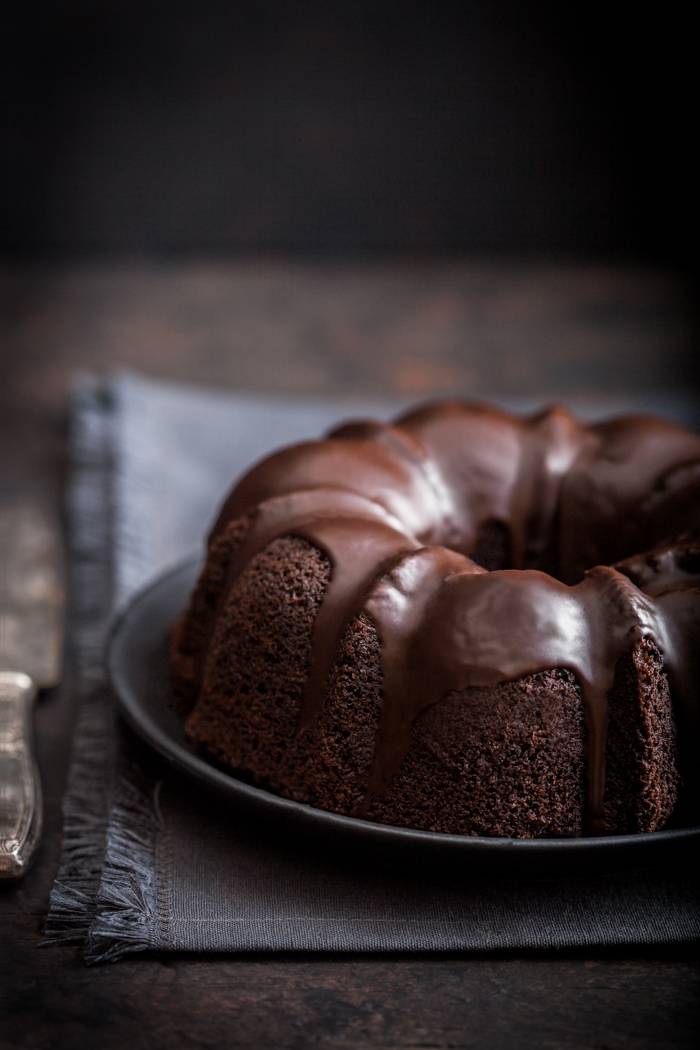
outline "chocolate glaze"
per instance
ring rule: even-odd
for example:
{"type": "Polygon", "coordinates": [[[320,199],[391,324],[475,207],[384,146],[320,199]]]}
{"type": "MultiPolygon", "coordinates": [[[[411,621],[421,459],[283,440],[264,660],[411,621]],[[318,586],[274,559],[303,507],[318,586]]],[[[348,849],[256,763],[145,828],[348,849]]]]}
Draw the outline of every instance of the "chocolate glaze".
{"type": "Polygon", "coordinates": [[[617,659],[643,637],[661,638],[665,633],[652,601],[613,568],[598,567],[572,588],[537,570],[480,572],[471,566],[458,571],[450,564],[446,576],[442,548],[428,548],[403,563],[381,581],[367,604],[390,656],[385,665],[386,694],[373,785],[375,789],[395,772],[408,745],[408,732],[415,717],[435,699],[465,688],[493,685],[550,668],[564,668],[573,672],[581,685],[586,712],[588,785],[587,811],[589,828],[602,827],[608,690],[612,687],[617,659]]]}
{"type": "Polygon", "coordinates": [[[218,537],[229,522],[255,507],[253,523],[230,568],[229,587],[255,554],[280,535],[298,535],[324,551],[332,566],[331,578],[316,623],[300,728],[312,728],[323,710],[327,682],[344,629],[363,609],[375,622],[382,644],[383,706],[366,798],[382,791],[399,767],[407,749],[412,724],[422,711],[452,692],[494,684],[552,668],[571,670],[580,684],[586,713],[587,825],[590,831],[602,828],[608,695],[619,658],[643,638],[652,638],[662,654],[674,694],[689,725],[697,726],[700,634],[700,551],[687,539],[629,559],[617,569],[600,564],[700,523],[700,438],[676,426],[650,418],[631,417],[587,428],[558,406],[523,420],[485,406],[450,402],[418,408],[391,425],[373,422],[348,423],[323,440],[290,447],[260,463],[232,490],[211,534],[218,537]],[[508,527],[512,568],[487,573],[469,559],[481,528],[492,521],[508,527]],[[555,565],[562,582],[536,567],[555,565]]]}
{"type": "Polygon", "coordinates": [[[666,639],[667,667],[672,680],[674,694],[679,699],[679,708],[684,730],[689,731],[695,741],[700,725],[700,530],[681,534],[672,541],[667,541],[646,552],[635,555],[619,563],[617,568],[652,599],[664,625],[666,639]]]}

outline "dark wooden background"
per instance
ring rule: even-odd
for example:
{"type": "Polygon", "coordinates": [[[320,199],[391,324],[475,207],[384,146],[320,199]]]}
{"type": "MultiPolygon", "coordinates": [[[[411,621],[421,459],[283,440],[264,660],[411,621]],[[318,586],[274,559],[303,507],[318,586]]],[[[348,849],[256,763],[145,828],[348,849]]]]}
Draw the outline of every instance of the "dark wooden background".
{"type": "MultiPolygon", "coordinates": [[[[644,268],[444,262],[316,263],[260,259],[239,263],[6,265],[0,272],[2,315],[0,387],[0,491],[5,498],[32,490],[59,519],[65,472],[66,393],[75,371],[129,365],[153,374],[246,389],[331,393],[459,394],[486,397],[523,395],[545,400],[584,394],[603,404],[630,391],[654,401],[689,391],[696,340],[688,287],[673,273],[644,268]]],[[[527,1046],[611,1050],[695,1046],[700,1025],[700,963],[697,947],[533,956],[332,957],[324,956],[187,958],[167,955],[127,960],[112,967],[86,968],[73,948],[39,948],[40,928],[60,850],[60,809],[75,713],[69,659],[62,687],[41,699],[36,718],[40,760],[46,791],[46,835],[35,868],[21,885],[0,885],[0,1047],[32,1050],[217,1047],[446,1048],[527,1046]]]]}
{"type": "Polygon", "coordinates": [[[223,252],[266,249],[336,252],[414,251],[566,253],[696,263],[697,201],[695,38],[686,13],[659,9],[652,15],[630,2],[529,0],[464,0],[459,4],[431,4],[421,0],[325,0],[200,1],[116,0],[41,0],[4,11],[3,76],[8,112],[0,252],[223,252]]]}

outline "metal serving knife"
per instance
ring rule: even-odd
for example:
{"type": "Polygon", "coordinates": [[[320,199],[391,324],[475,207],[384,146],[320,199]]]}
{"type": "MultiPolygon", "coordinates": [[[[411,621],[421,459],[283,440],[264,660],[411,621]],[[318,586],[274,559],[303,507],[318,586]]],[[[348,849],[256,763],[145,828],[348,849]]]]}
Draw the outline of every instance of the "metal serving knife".
{"type": "Polygon", "coordinates": [[[64,595],[61,571],[58,532],[36,503],[13,501],[0,503],[0,878],[18,878],[26,872],[39,842],[42,824],[41,788],[33,741],[33,703],[39,689],[58,684],[61,668],[64,595]]]}

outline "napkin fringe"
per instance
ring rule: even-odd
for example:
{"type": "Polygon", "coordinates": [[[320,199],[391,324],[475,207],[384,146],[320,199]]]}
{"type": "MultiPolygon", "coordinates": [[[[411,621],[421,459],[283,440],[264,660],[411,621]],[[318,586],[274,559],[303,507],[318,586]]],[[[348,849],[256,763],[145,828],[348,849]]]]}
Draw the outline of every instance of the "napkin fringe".
{"type": "Polygon", "coordinates": [[[75,385],[72,395],[69,447],[73,469],[67,496],[70,554],[70,592],[68,636],[72,639],[73,687],[79,691],[79,713],[74,734],[68,781],[63,803],[63,847],[58,872],[51,893],[42,944],[83,942],[92,921],[105,850],[105,830],[114,777],[115,739],[113,705],[103,683],[104,632],[110,609],[112,584],[110,568],[112,491],[111,487],[113,408],[107,389],[86,377],[75,385]]]}
{"type": "Polygon", "coordinates": [[[132,764],[121,776],[107,831],[104,865],[98,893],[96,911],[88,933],[84,954],[86,963],[112,962],[126,954],[145,950],[153,944],[152,925],[157,918],[157,892],[155,882],[155,855],[159,832],[162,826],[158,804],[160,781],[156,785],[132,764]]]}
{"type": "Polygon", "coordinates": [[[45,923],[43,944],[83,942],[95,911],[95,899],[104,857],[104,836],[109,794],[107,785],[113,778],[105,773],[113,763],[112,748],[113,725],[107,734],[104,723],[113,723],[103,698],[94,698],[85,704],[76,731],[75,753],[70,778],[63,805],[63,848],[59,870],[50,895],[49,911],[45,923]]]}

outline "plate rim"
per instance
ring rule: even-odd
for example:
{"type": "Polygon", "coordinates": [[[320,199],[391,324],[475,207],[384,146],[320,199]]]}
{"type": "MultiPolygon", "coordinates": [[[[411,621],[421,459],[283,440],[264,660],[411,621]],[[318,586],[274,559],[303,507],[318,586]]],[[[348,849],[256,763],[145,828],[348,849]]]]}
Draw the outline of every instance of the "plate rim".
{"type": "MultiPolygon", "coordinates": [[[[159,726],[129,684],[117,658],[133,618],[142,605],[178,575],[193,571],[202,564],[202,556],[190,554],[159,573],[134,592],[112,616],[107,633],[104,650],[104,663],[107,677],[116,697],[120,714],[141,739],[180,771],[224,795],[234,795],[249,803],[265,807],[282,815],[286,814],[310,826],[328,830],[335,828],[366,838],[374,838],[388,844],[418,844],[435,848],[494,854],[507,852],[525,855],[551,852],[560,856],[591,852],[612,854],[621,850],[641,850],[652,845],[659,846],[663,843],[688,842],[700,837],[700,825],[627,835],[564,837],[529,839],[462,835],[383,824],[322,809],[290,799],[244,781],[208,761],[193,749],[182,745],[159,726]]],[[[173,610],[171,624],[176,618],[178,610],[173,610]]]]}

